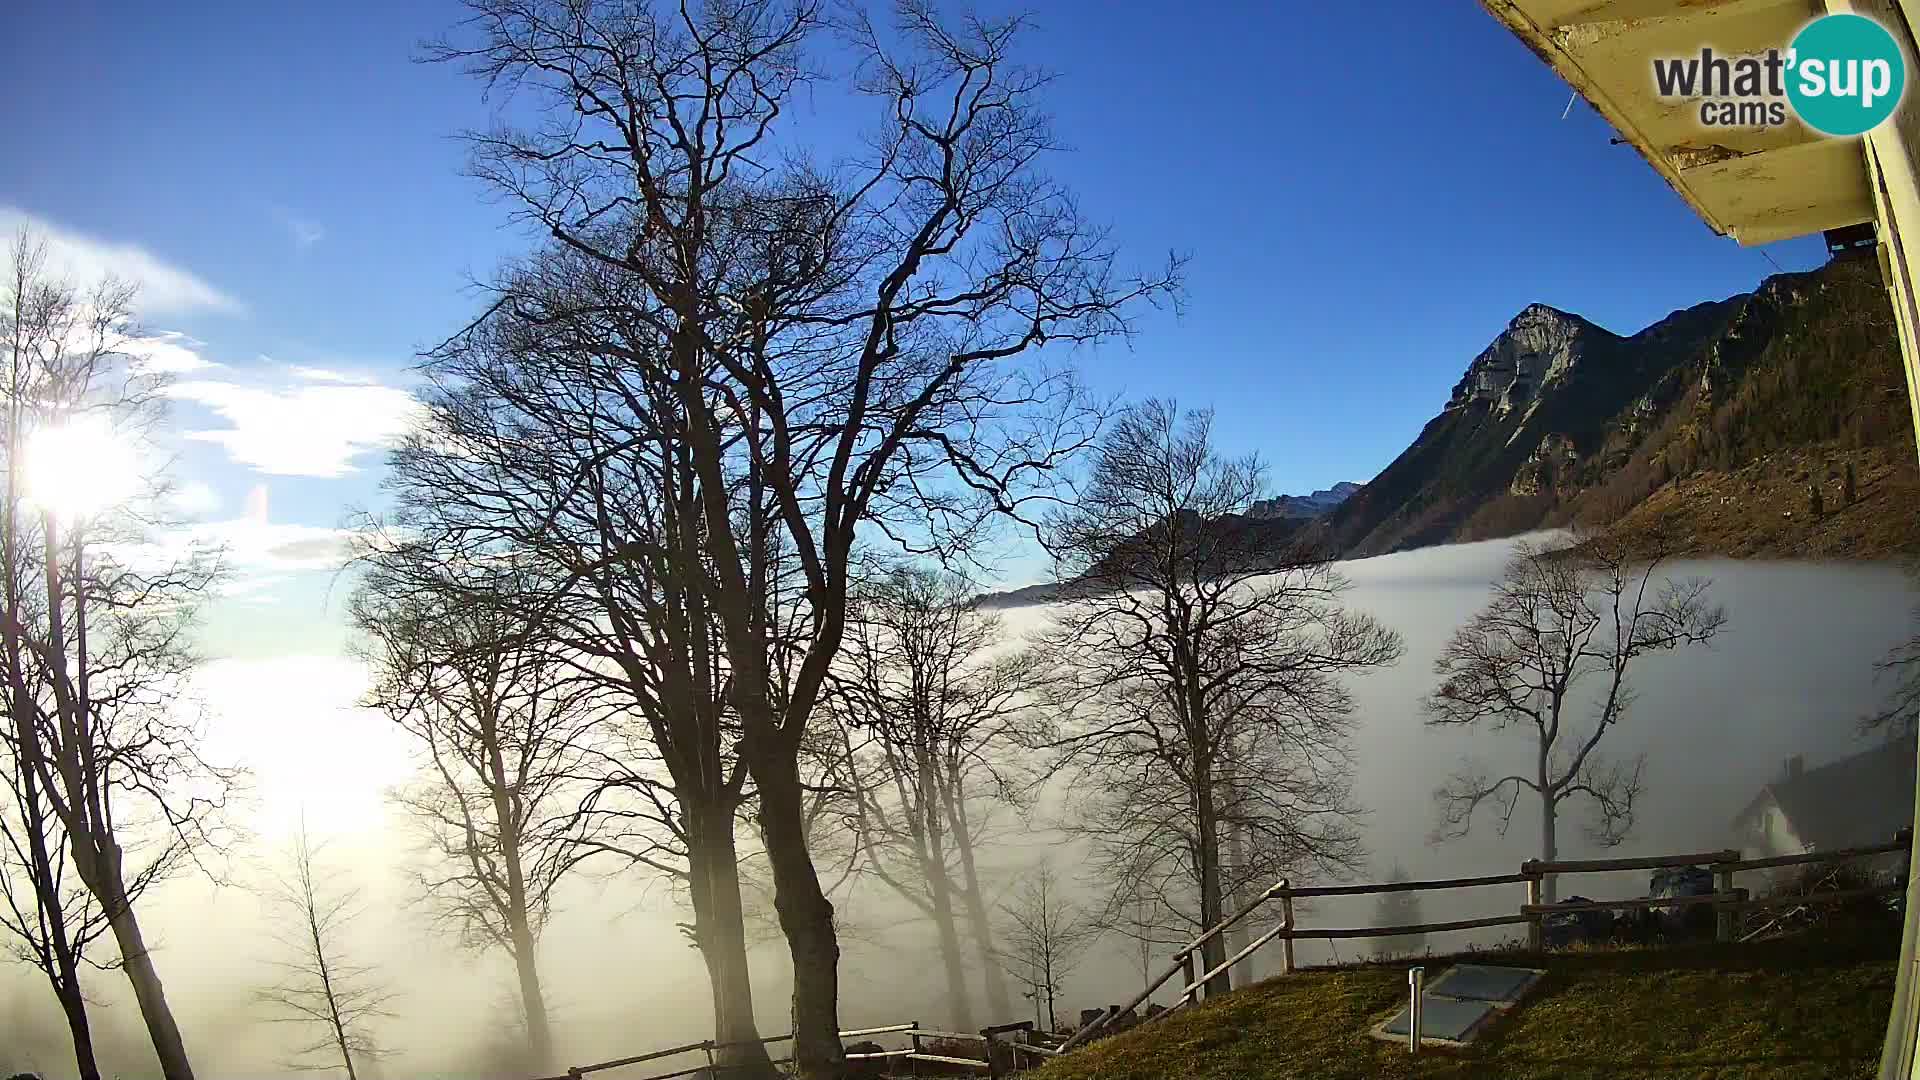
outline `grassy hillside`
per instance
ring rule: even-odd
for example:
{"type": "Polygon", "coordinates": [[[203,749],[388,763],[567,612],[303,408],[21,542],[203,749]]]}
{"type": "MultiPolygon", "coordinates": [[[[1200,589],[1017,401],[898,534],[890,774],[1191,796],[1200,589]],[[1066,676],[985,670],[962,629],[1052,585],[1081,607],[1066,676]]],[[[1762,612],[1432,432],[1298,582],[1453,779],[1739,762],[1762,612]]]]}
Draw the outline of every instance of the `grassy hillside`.
{"type": "MultiPolygon", "coordinates": [[[[1897,938],[1884,934],[1862,939],[1792,939],[1742,946],[1707,945],[1554,955],[1546,963],[1549,973],[1523,1006],[1462,1052],[1429,1047],[1411,1059],[1404,1045],[1373,1041],[1365,1031],[1405,1002],[1404,965],[1316,972],[1272,979],[1074,1053],[1035,1073],[1039,1080],[1387,1080],[1404,1077],[1521,1080],[1658,1077],[1694,1080],[1833,1080],[1873,1076],[1893,987],[1897,938]]],[[[1429,959],[1430,978],[1446,965],[1429,959]]]]}

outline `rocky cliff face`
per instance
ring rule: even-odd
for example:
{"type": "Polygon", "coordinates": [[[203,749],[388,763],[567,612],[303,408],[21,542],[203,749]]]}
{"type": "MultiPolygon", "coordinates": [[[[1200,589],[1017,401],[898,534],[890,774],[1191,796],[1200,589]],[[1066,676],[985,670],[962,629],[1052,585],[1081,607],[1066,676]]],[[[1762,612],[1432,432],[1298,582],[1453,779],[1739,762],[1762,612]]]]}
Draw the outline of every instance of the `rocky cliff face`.
{"type": "Polygon", "coordinates": [[[1599,445],[1606,424],[1669,370],[1713,328],[1710,321],[1684,317],[1665,333],[1623,338],[1573,314],[1538,303],[1523,310],[1468,366],[1440,411],[1402,455],[1319,524],[1317,538],[1342,553],[1364,555],[1459,539],[1471,518],[1492,500],[1506,496],[1541,501],[1544,490],[1578,482],[1576,464],[1599,445]]]}
{"type": "Polygon", "coordinates": [[[1470,363],[1464,376],[1454,388],[1446,408],[1452,410],[1479,403],[1490,406],[1495,415],[1502,417],[1534,404],[1573,372],[1595,339],[1611,339],[1613,335],[1575,315],[1541,304],[1530,305],[1514,318],[1504,332],[1470,363]]]}
{"type": "Polygon", "coordinates": [[[1568,436],[1556,432],[1545,435],[1534,450],[1522,463],[1508,486],[1509,493],[1518,496],[1534,496],[1555,491],[1560,485],[1576,476],[1580,461],[1579,449],[1568,436]]]}
{"type": "MultiPolygon", "coordinates": [[[[1309,524],[1306,535],[1339,555],[1367,555],[1436,543],[1500,536],[1580,520],[1617,519],[1694,475],[1744,470],[1773,455],[1854,454],[1903,443],[1911,460],[1911,427],[1890,313],[1871,259],[1834,263],[1818,271],[1771,277],[1755,292],[1678,311],[1627,338],[1572,314],[1539,304],[1526,307],[1468,366],[1441,409],[1400,457],[1324,517],[1309,524]]],[[[1894,529],[1865,530],[1883,535],[1875,550],[1887,547],[1894,529]]],[[[1661,504],[1685,508],[1684,497],[1661,504]]]]}

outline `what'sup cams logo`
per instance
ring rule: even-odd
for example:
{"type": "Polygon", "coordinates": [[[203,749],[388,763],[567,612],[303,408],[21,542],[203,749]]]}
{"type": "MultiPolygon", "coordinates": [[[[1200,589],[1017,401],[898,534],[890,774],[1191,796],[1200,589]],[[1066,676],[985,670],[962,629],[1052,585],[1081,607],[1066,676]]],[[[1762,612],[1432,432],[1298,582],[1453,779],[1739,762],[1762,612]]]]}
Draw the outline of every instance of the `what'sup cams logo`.
{"type": "Polygon", "coordinates": [[[1785,50],[1771,48],[1757,55],[1724,56],[1705,46],[1697,56],[1657,58],[1653,61],[1654,84],[1660,97],[1697,103],[1699,123],[1708,128],[1781,126],[1788,122],[1789,109],[1804,125],[1827,136],[1846,137],[1867,133],[1892,115],[1905,91],[1906,63],[1895,37],[1876,21],[1856,14],[1834,14],[1808,22],[1785,50]]]}

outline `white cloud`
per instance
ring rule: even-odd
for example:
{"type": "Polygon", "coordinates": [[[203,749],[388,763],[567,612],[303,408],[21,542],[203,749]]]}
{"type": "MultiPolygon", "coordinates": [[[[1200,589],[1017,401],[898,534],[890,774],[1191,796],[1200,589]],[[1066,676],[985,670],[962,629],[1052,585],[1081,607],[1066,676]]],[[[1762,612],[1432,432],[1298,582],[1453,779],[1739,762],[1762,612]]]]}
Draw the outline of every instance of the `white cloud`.
{"type": "Polygon", "coordinates": [[[56,224],[15,208],[0,205],[0,245],[10,251],[15,237],[23,227],[48,247],[50,269],[88,286],[109,274],[139,285],[138,308],[143,314],[178,314],[207,310],[230,314],[243,314],[244,308],[239,301],[186,269],[171,264],[137,245],[109,242],[56,224]]]}
{"type": "Polygon", "coordinates": [[[151,336],[129,339],[121,349],[134,358],[132,367],[141,374],[181,374],[206,370],[223,366],[201,356],[197,350],[204,347],[204,343],[176,331],[164,331],[151,336]]]}
{"type": "Polygon", "coordinates": [[[167,494],[168,503],[179,512],[196,517],[214,512],[223,504],[220,496],[208,485],[202,482],[195,481],[181,485],[167,494]]]}
{"type": "Polygon", "coordinates": [[[354,534],[348,530],[321,526],[271,522],[267,517],[267,486],[257,484],[248,495],[239,517],[193,523],[169,529],[145,541],[102,545],[102,550],[129,565],[150,571],[179,564],[195,554],[216,555],[226,575],[218,590],[222,598],[255,604],[278,603],[278,588],[302,572],[342,570],[354,551],[354,534]]]}
{"type": "Polygon", "coordinates": [[[367,385],[378,381],[367,376],[343,372],[332,369],[300,366],[292,366],[291,371],[294,376],[305,381],[335,383],[355,385],[367,385]]]}
{"type": "Polygon", "coordinates": [[[201,405],[218,414],[229,427],[187,431],[187,438],[221,444],[234,460],[265,474],[337,478],[356,471],[355,458],[388,448],[405,432],[418,414],[418,402],[406,391],[376,384],[344,385],[325,384],[267,388],[210,380],[191,380],[168,387],[168,395],[201,405]]]}

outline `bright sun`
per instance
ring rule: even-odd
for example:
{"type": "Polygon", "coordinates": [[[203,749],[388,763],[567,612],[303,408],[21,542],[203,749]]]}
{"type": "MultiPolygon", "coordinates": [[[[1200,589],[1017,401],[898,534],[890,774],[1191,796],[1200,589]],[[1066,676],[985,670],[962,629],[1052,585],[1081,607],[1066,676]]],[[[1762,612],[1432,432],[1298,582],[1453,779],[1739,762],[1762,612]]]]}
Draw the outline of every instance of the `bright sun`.
{"type": "Polygon", "coordinates": [[[114,431],[106,416],[84,415],[55,426],[44,427],[29,435],[23,456],[27,497],[36,505],[52,513],[59,520],[70,523],[98,513],[128,500],[136,491],[140,468],[132,447],[114,431]]]}

